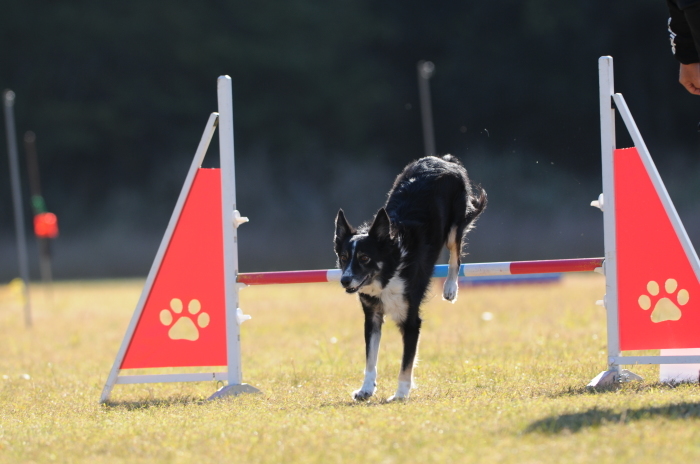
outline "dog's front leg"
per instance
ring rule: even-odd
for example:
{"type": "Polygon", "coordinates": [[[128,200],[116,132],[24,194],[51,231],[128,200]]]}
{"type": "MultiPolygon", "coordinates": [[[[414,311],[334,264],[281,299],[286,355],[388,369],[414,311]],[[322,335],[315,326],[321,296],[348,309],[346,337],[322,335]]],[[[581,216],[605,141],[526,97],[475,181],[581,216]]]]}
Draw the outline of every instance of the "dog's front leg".
{"type": "Polygon", "coordinates": [[[396,393],[387,399],[388,402],[407,399],[410,391],[413,386],[413,371],[414,363],[417,352],[421,323],[421,318],[417,316],[407,318],[399,327],[403,337],[404,350],[403,352],[402,365],[398,380],[398,387],[396,393]]]}
{"type": "Polygon", "coordinates": [[[359,295],[361,300],[365,316],[365,322],[366,362],[365,375],[363,384],[361,388],[353,393],[353,399],[358,400],[364,400],[374,395],[376,389],[377,365],[383,319],[383,315],[381,311],[380,303],[378,299],[367,295],[359,295]]]}

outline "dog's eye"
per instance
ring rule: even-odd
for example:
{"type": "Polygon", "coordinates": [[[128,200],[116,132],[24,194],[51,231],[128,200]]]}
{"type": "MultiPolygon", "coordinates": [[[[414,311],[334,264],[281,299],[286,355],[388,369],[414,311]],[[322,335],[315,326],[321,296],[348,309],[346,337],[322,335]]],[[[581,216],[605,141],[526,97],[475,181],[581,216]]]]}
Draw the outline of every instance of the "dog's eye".
{"type": "Polygon", "coordinates": [[[347,261],[347,255],[346,253],[342,253],[341,255],[340,253],[339,259],[343,262],[347,261]]]}
{"type": "Polygon", "coordinates": [[[370,260],[369,256],[363,255],[359,257],[360,262],[364,264],[367,264],[370,260]]]}

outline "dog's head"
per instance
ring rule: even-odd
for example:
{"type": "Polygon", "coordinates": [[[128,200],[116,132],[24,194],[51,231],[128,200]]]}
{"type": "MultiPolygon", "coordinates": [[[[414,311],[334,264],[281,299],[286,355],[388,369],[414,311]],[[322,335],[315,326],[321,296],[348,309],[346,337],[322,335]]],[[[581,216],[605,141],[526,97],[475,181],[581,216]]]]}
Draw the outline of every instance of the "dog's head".
{"type": "Polygon", "coordinates": [[[379,210],[370,228],[362,227],[358,230],[352,227],[346,219],[342,209],[338,213],[336,219],[335,244],[335,251],[338,258],[338,266],[342,271],[341,284],[349,294],[356,292],[362,287],[371,284],[379,275],[386,257],[390,252],[393,243],[390,220],[384,208],[379,210]]]}

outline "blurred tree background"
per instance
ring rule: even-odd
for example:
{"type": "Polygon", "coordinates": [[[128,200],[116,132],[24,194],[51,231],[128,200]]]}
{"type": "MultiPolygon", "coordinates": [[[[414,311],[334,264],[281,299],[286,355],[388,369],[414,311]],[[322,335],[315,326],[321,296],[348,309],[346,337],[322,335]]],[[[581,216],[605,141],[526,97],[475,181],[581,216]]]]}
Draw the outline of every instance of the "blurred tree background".
{"type": "MultiPolygon", "coordinates": [[[[57,278],[146,275],[209,114],[216,109],[216,77],[227,73],[233,80],[239,210],[253,221],[241,228],[241,270],[299,269],[334,265],[331,244],[335,211],[343,206],[352,221],[367,220],[380,207],[397,171],[423,152],[415,63],[423,58],[437,65],[431,84],[437,151],[461,157],[475,182],[487,188],[491,205],[470,237],[469,260],[534,259],[602,255],[602,214],[587,205],[600,191],[597,59],[604,54],[615,57],[616,87],[626,98],[692,237],[700,232],[698,141],[699,101],[677,83],[678,66],[669,50],[666,3],[660,0],[592,0],[584,3],[549,0],[460,1],[264,0],[256,2],[198,1],[0,1],[0,87],[15,90],[18,139],[27,129],[36,132],[44,194],[49,208],[58,215],[62,235],[54,243],[57,278]]],[[[17,275],[7,161],[0,163],[0,279],[17,275]]],[[[218,165],[216,140],[204,165],[218,165]]],[[[629,140],[618,122],[618,146],[625,146],[629,140]]],[[[27,191],[26,168],[23,161],[23,186],[27,191]]],[[[6,153],[4,130],[0,147],[6,153]]]]}

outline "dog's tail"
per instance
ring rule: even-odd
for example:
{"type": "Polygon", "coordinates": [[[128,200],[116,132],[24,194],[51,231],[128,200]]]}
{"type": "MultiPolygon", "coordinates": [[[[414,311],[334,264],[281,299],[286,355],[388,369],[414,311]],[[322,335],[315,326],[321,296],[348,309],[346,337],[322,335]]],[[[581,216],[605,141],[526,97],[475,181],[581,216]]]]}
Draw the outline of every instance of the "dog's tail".
{"type": "Polygon", "coordinates": [[[481,213],[483,212],[487,205],[487,195],[484,189],[480,186],[475,186],[476,195],[470,197],[470,205],[467,212],[466,217],[466,221],[468,229],[472,228],[474,222],[481,213]]]}
{"type": "Polygon", "coordinates": [[[456,157],[450,154],[445,154],[447,155],[442,156],[442,158],[444,161],[451,162],[457,164],[461,166],[462,164],[460,160],[456,157]]]}

